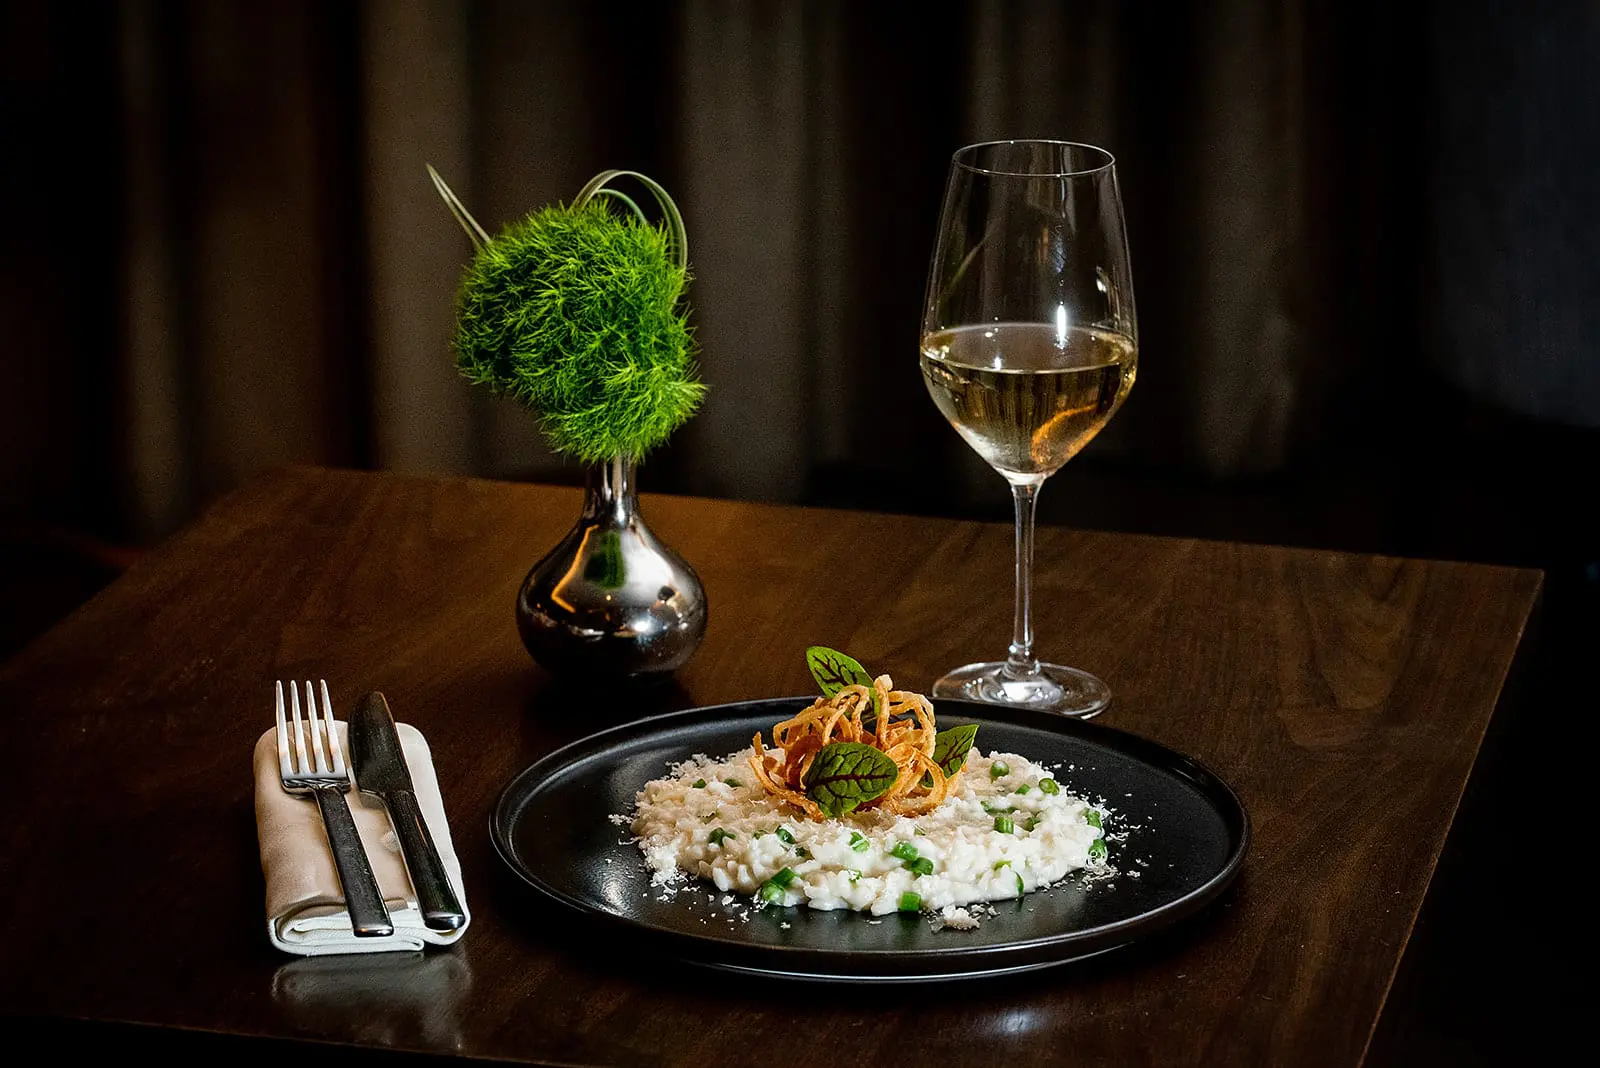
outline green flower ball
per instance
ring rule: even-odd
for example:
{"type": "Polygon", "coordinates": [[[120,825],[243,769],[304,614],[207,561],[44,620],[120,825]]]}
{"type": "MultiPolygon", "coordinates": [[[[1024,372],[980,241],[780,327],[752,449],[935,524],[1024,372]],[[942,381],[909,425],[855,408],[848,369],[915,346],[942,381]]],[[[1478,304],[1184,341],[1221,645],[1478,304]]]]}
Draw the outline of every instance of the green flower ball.
{"type": "Polygon", "coordinates": [[[690,276],[674,259],[666,232],[632,217],[619,217],[596,200],[580,207],[549,206],[508,227],[480,249],[466,271],[457,297],[457,327],[454,344],[458,367],[467,378],[517,400],[536,413],[552,448],[592,464],[625,455],[636,460],[663,442],[698,409],[705,389],[696,376],[686,302],[681,299],[690,276]]]}

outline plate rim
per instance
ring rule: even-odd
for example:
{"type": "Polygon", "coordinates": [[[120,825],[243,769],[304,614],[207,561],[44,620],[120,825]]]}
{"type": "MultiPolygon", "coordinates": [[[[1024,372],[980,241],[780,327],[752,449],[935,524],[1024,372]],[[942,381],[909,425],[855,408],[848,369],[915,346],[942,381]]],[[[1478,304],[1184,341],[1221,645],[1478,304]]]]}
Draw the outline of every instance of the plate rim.
{"type": "Polygon", "coordinates": [[[1227,889],[1242,867],[1253,837],[1252,819],[1234,787],[1203,761],[1139,734],[1101,723],[1059,716],[1041,711],[952,698],[939,702],[957,717],[987,719],[1100,741],[1121,754],[1149,763],[1140,748],[1163,758],[1156,770],[1181,775],[1203,793],[1219,792],[1232,809],[1221,813],[1233,840],[1230,852],[1219,869],[1198,887],[1149,911],[1099,926],[993,944],[919,949],[842,949],[754,944],[708,931],[704,934],[672,930],[599,908],[548,883],[522,865],[510,840],[507,808],[513,797],[537,788],[523,785],[603,752],[611,735],[639,740],[689,722],[752,714],[760,705],[813,702],[814,694],[749,699],[698,706],[617,723],[574,739],[533,761],[511,777],[498,794],[489,818],[490,839],[501,861],[524,885],[591,919],[622,926],[677,947],[681,958],[708,967],[796,980],[852,981],[833,970],[845,963],[881,962],[913,965],[936,959],[947,966],[937,975],[921,975],[913,970],[858,976],[857,981],[937,981],[1004,974],[1068,963],[1109,952],[1138,940],[1140,934],[1166,930],[1203,909],[1227,889]],[[778,957],[771,965],[751,965],[727,957],[778,957]],[[994,959],[1020,957],[1029,961],[1021,964],[994,959]],[[705,947],[701,953],[690,952],[688,947],[705,947]],[[1037,959],[1055,950],[1060,955],[1037,959]]]}

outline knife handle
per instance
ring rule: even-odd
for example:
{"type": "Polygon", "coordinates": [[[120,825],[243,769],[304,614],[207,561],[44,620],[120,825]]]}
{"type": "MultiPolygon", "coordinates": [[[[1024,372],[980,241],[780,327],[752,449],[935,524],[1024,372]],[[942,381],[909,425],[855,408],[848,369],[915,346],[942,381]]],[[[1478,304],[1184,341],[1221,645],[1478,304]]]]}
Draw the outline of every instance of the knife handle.
{"type": "Polygon", "coordinates": [[[466,917],[448,877],[437,849],[413,794],[408,791],[392,791],[387,798],[391,811],[391,818],[426,927],[433,930],[456,931],[466,923],[466,917]]]}
{"type": "Polygon", "coordinates": [[[313,790],[321,812],[354,933],[358,937],[383,937],[393,934],[393,925],[341,787],[331,786],[313,790]]]}

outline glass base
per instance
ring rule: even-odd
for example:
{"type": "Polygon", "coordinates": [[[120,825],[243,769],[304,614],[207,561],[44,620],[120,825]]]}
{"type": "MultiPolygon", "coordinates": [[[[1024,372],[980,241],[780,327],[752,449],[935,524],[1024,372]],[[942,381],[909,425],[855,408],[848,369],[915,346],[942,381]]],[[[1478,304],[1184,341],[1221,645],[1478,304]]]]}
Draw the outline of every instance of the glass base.
{"type": "Polygon", "coordinates": [[[1034,709],[1082,719],[1092,718],[1109,705],[1111,698],[1110,688],[1097,677],[1085,671],[1061,665],[1041,663],[1037,676],[1016,678],[1007,673],[1005,661],[965,664],[934,682],[933,693],[934,698],[963,699],[993,704],[1034,709]]]}

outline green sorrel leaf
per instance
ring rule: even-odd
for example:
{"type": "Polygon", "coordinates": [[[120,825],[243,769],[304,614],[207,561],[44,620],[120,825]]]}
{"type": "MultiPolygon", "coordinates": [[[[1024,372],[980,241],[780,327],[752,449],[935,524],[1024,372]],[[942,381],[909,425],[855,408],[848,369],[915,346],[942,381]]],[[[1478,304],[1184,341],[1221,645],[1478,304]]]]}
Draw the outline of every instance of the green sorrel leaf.
{"type": "Polygon", "coordinates": [[[860,663],[845,654],[826,647],[814,646],[806,650],[808,667],[825,697],[831,697],[847,686],[861,685],[871,689],[874,681],[860,663]]]}
{"type": "Polygon", "coordinates": [[[953,776],[964,764],[965,760],[973,745],[978,728],[978,724],[967,724],[940,731],[936,734],[933,758],[947,776],[953,776]]]}
{"type": "Polygon", "coordinates": [[[830,818],[836,818],[882,796],[891,788],[898,775],[898,767],[886,754],[872,746],[859,743],[840,742],[823,746],[817,753],[804,777],[803,783],[807,796],[817,803],[830,818]]]}

